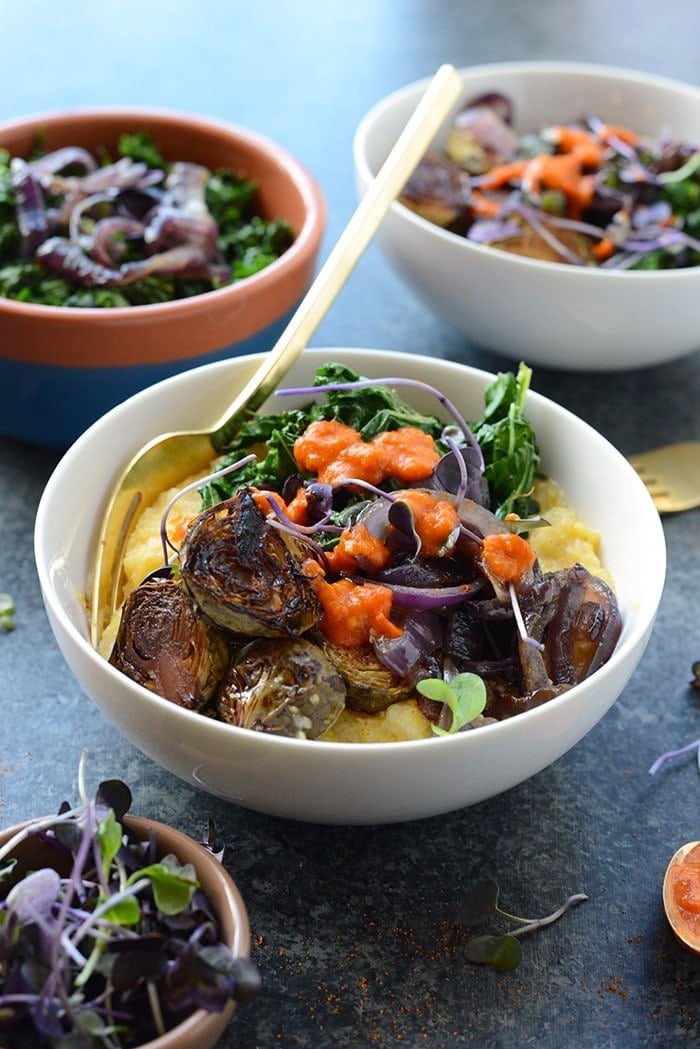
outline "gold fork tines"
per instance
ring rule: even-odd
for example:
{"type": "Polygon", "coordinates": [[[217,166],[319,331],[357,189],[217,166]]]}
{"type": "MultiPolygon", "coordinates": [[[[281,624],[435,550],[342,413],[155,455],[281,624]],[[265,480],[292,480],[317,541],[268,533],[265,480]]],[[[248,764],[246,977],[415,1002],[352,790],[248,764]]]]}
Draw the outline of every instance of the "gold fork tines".
{"type": "Polygon", "coordinates": [[[675,443],[627,457],[635,469],[651,495],[657,508],[660,513],[672,513],[700,506],[700,441],[675,443]]]}

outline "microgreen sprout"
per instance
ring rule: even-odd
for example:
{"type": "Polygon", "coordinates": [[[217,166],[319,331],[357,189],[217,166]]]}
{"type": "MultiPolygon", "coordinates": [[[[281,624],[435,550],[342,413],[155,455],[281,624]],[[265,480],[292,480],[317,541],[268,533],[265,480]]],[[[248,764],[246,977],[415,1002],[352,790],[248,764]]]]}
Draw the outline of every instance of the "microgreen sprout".
{"type": "Polygon", "coordinates": [[[700,738],[690,743],[677,749],[666,752],[658,757],[653,763],[649,769],[649,774],[654,775],[662,765],[669,760],[695,751],[697,755],[698,768],[700,772],[700,738]]]}
{"type": "Polygon", "coordinates": [[[418,682],[416,687],[418,691],[429,699],[443,703],[451,712],[451,722],[446,730],[437,724],[432,724],[432,730],[437,735],[445,735],[457,733],[476,719],[484,710],[486,703],[486,689],[483,681],[478,675],[471,673],[461,673],[452,678],[449,683],[440,678],[429,678],[418,682]]]}
{"type": "Polygon", "coordinates": [[[0,631],[7,632],[11,631],[16,627],[14,616],[15,612],[15,606],[13,598],[7,593],[0,593],[0,631]]]}
{"type": "Polygon", "coordinates": [[[492,916],[520,927],[502,935],[483,935],[471,937],[466,948],[466,957],[471,962],[490,965],[500,972],[509,972],[517,968],[522,959],[522,949],[518,938],[556,922],[572,905],[588,900],[587,895],[580,893],[572,895],[550,915],[535,919],[519,917],[502,910],[498,905],[499,887],[494,879],[485,879],[475,885],[462,902],[457,919],[460,925],[472,927],[480,924],[492,916]]]}
{"type": "Polygon", "coordinates": [[[171,541],[167,532],[167,522],[170,512],[176,503],[185,495],[192,491],[204,488],[213,481],[239,470],[256,460],[256,456],[251,453],[236,461],[218,469],[207,476],[193,481],[177,491],[168,502],[164,509],[161,517],[160,534],[163,553],[164,565],[168,567],[169,561],[168,547],[178,554],[178,549],[171,541]]]}
{"type": "MultiPolygon", "coordinates": [[[[181,1022],[197,1008],[218,1013],[232,997],[240,1002],[253,999],[261,986],[257,970],[246,958],[237,958],[219,939],[218,923],[191,864],[182,864],[173,854],[158,855],[153,835],[143,842],[131,836],[120,823],[131,803],[130,789],[119,780],[101,782],[95,797],[74,808],[64,804],[55,816],[29,822],[0,849],[0,1043],[4,1049],[25,1049],[30,1045],[77,1047],[81,1049],[119,1049],[146,1044],[181,1022]]],[[[79,774],[79,793],[85,794],[83,757],[79,774]]]]}

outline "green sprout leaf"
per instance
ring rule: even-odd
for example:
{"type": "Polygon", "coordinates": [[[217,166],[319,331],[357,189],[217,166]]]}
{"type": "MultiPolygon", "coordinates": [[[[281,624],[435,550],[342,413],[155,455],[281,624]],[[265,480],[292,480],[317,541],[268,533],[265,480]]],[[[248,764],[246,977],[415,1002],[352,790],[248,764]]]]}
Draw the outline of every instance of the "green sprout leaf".
{"type": "Polygon", "coordinates": [[[520,917],[504,911],[498,906],[499,887],[493,879],[486,879],[473,886],[461,903],[457,917],[458,923],[468,927],[478,925],[491,915],[518,926],[517,930],[501,935],[484,934],[470,939],[465,950],[466,960],[479,964],[487,964],[500,972],[509,972],[517,968],[522,960],[522,950],[518,937],[549,925],[558,920],[573,904],[585,901],[588,897],[582,893],[570,896],[559,908],[546,917],[533,919],[520,917]]]}
{"type": "Polygon", "coordinates": [[[134,896],[126,896],[104,911],[103,916],[106,920],[125,927],[137,925],[141,918],[141,908],[138,899],[134,896]]]}
{"type": "Polygon", "coordinates": [[[166,915],[178,914],[188,906],[196,889],[200,886],[196,879],[194,867],[190,864],[180,865],[175,856],[169,854],[159,862],[143,868],[131,875],[127,882],[127,887],[146,876],[150,880],[156,905],[161,912],[166,915]]]}
{"type": "Polygon", "coordinates": [[[458,920],[460,924],[469,927],[478,925],[491,915],[498,913],[498,903],[499,887],[494,879],[485,879],[475,885],[460,903],[458,914],[458,920]]]}
{"type": "Polygon", "coordinates": [[[14,629],[16,624],[14,619],[15,605],[11,596],[7,593],[0,593],[0,630],[8,632],[14,629]]]}
{"type": "Polygon", "coordinates": [[[465,954],[469,961],[479,964],[488,964],[499,972],[509,972],[515,970],[522,960],[522,947],[514,935],[508,934],[500,936],[487,935],[473,938],[466,947],[465,954]]]}
{"type": "Polygon", "coordinates": [[[437,725],[432,725],[433,732],[438,735],[454,734],[471,722],[483,712],[486,704],[486,690],[484,682],[478,675],[470,673],[457,674],[449,683],[439,678],[421,680],[416,687],[419,692],[434,701],[441,702],[449,708],[452,718],[449,729],[444,729],[437,725]]]}
{"type": "Polygon", "coordinates": [[[104,876],[108,876],[112,863],[120,848],[122,841],[123,831],[112,810],[110,809],[105,819],[99,824],[97,834],[102,860],[104,876]]]}

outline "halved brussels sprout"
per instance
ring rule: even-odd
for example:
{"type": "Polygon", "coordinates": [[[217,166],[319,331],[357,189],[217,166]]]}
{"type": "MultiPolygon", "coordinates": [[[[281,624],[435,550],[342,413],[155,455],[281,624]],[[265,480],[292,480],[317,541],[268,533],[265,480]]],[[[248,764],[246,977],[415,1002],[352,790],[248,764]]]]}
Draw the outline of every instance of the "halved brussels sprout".
{"type": "Polygon", "coordinates": [[[305,555],[303,544],[273,527],[258,508],[249,489],[242,489],[231,499],[214,506],[200,514],[188,532],[181,554],[181,571],[184,584],[205,615],[218,625],[235,633],[251,636],[298,636],[316,624],[320,618],[320,606],[310,580],[303,574],[300,567],[305,555]]]}
{"type": "Polygon", "coordinates": [[[178,582],[172,579],[152,579],[135,588],[125,602],[115,643],[110,658],[112,665],[138,683],[178,705],[195,710],[203,706],[215,692],[228,664],[229,656],[228,646],[219,631],[201,616],[194,602],[178,582]]]}
{"type": "Polygon", "coordinates": [[[468,183],[456,165],[448,158],[433,154],[428,154],[421,161],[401,191],[400,202],[430,222],[445,228],[459,227],[471,218],[471,195],[468,183]]]}
{"type": "Polygon", "coordinates": [[[367,713],[375,713],[385,709],[394,703],[414,695],[413,681],[405,680],[397,676],[381,663],[369,646],[361,649],[344,648],[325,642],[324,649],[328,657],[345,681],[347,692],[346,702],[348,707],[367,713]]]}
{"type": "Polygon", "coordinates": [[[346,690],[344,681],[319,646],[307,640],[257,640],[244,647],[232,661],[217,700],[218,715],[223,721],[249,729],[255,729],[298,738],[316,739],[331,726],[344,708],[346,690]]]}

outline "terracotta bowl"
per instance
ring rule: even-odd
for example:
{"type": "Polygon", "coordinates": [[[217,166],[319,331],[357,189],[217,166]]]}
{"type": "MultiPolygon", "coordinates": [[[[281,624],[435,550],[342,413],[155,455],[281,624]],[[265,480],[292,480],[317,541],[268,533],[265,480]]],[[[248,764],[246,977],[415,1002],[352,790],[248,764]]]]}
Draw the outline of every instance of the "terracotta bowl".
{"type": "MultiPolygon", "coordinates": [[[[247,911],[243,900],[233,880],[219,861],[203,846],[176,829],[149,819],[127,815],[122,820],[123,825],[135,839],[144,840],[153,831],[159,852],[163,855],[174,853],[181,863],[192,863],[204,892],[212,904],[219,923],[221,939],[237,957],[250,957],[250,931],[247,911]]],[[[231,1000],[222,1012],[210,1013],[202,1009],[195,1010],[188,1018],[162,1036],[143,1044],[139,1049],[212,1049],[230,1021],[236,1004],[231,1000]]],[[[30,838],[19,847],[17,865],[13,877],[17,880],[42,864],[41,847],[30,838]]],[[[10,840],[16,833],[31,821],[25,822],[0,831],[0,847],[10,840]]]]}
{"type": "Polygon", "coordinates": [[[311,281],[325,224],[325,203],[320,187],[304,166],[277,144],[247,129],[194,115],[139,108],[121,109],[107,108],[29,116],[0,125],[0,147],[15,156],[27,156],[39,132],[48,151],[67,145],[114,148],[122,132],[144,130],[150,133],[167,159],[195,161],[210,168],[230,167],[258,183],[258,203],[263,216],[289,220],[295,235],[294,244],[265,270],[222,289],[171,302],[111,309],[52,307],[0,298],[0,389],[12,391],[12,397],[0,398],[0,433],[33,443],[65,448],[99,416],[138,390],[192,366],[271,347],[311,281]]]}

